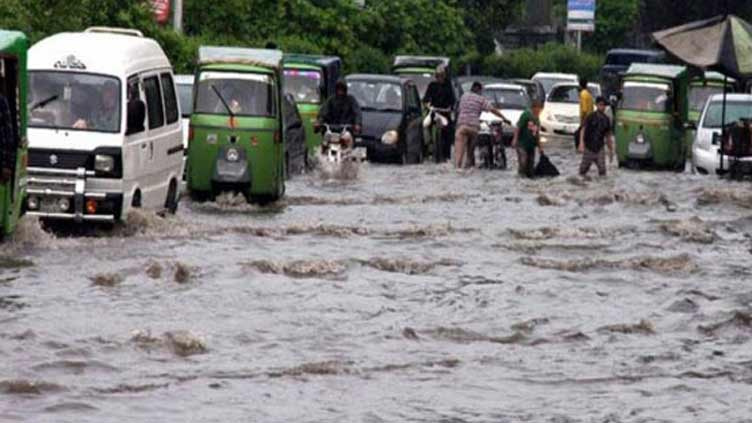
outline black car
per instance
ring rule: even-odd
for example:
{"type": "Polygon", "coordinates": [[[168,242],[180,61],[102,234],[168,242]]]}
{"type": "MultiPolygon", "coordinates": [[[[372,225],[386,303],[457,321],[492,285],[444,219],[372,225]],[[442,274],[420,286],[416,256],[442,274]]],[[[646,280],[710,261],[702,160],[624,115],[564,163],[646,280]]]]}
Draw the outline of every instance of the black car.
{"type": "Polygon", "coordinates": [[[613,49],[608,52],[605,63],[600,72],[600,78],[603,96],[609,97],[617,93],[620,89],[622,78],[625,73],[632,63],[663,63],[665,60],[665,53],[653,50],[619,49],[613,49]]]}
{"type": "Polygon", "coordinates": [[[285,167],[287,177],[296,174],[302,173],[305,169],[307,161],[306,140],[305,129],[294,98],[290,94],[286,94],[283,98],[282,105],[282,109],[285,129],[286,133],[285,154],[285,167]]]}
{"type": "Polygon", "coordinates": [[[356,74],[347,76],[348,91],[359,103],[362,113],[362,128],[355,145],[366,147],[368,161],[407,163],[420,163],[423,158],[422,107],[416,85],[409,80],[389,75],[356,74]]]}

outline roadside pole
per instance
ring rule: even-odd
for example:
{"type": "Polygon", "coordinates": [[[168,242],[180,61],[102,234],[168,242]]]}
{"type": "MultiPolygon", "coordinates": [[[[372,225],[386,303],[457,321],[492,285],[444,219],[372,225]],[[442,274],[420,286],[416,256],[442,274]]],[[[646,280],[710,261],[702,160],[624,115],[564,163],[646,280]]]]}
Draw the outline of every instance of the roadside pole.
{"type": "Polygon", "coordinates": [[[183,4],[183,0],[174,0],[173,19],[174,30],[178,33],[182,33],[182,26],[183,4]]]}
{"type": "Polygon", "coordinates": [[[582,31],[578,30],[576,33],[577,51],[580,52],[582,51],[582,31]]]}

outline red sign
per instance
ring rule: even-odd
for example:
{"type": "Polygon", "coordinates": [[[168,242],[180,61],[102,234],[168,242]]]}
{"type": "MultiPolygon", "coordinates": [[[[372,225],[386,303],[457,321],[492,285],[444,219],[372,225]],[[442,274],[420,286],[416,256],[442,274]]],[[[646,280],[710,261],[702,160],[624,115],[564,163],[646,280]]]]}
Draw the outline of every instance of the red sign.
{"type": "Polygon", "coordinates": [[[156,21],[161,24],[165,24],[169,22],[170,16],[170,0],[151,0],[152,7],[155,17],[156,21]]]}

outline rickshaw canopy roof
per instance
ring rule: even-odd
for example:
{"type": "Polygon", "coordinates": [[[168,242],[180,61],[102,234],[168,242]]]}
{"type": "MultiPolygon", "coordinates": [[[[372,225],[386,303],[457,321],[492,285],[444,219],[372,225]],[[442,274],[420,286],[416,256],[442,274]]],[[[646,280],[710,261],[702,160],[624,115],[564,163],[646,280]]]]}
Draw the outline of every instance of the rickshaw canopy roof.
{"type": "Polygon", "coordinates": [[[199,65],[217,64],[235,64],[256,66],[270,68],[277,70],[282,69],[283,58],[283,54],[280,50],[262,49],[257,49],[233,47],[225,47],[203,46],[199,48],[198,57],[198,61],[199,65]]]}
{"type": "Polygon", "coordinates": [[[284,60],[286,64],[307,64],[322,67],[329,67],[333,65],[341,66],[341,59],[336,56],[327,56],[303,54],[284,54],[284,60]]]}
{"type": "Polygon", "coordinates": [[[29,45],[27,37],[23,33],[16,31],[10,31],[0,30],[0,52],[10,53],[18,55],[24,54],[28,49],[29,45]]]}
{"type": "MultiPolygon", "coordinates": [[[[702,81],[724,82],[725,75],[719,72],[712,71],[708,71],[694,78],[693,77],[693,82],[702,81]]],[[[737,81],[733,78],[728,76],[728,83],[733,84],[737,81]]]]}
{"type": "Polygon", "coordinates": [[[687,68],[683,66],[669,65],[635,63],[630,66],[625,75],[628,76],[650,76],[674,80],[685,75],[687,71],[687,68]]]}

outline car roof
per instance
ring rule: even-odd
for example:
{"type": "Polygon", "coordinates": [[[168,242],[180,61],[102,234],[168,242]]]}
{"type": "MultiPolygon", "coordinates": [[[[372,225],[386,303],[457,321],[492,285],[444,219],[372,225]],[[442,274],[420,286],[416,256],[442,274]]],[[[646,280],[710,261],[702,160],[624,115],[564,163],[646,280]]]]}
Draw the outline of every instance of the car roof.
{"type": "Polygon", "coordinates": [[[145,69],[172,68],[169,60],[160,46],[155,40],[122,30],[111,29],[118,32],[106,32],[103,27],[94,32],[69,32],[59,33],[43,39],[32,46],[29,52],[29,70],[69,69],[105,75],[114,75],[123,78],[145,69]]]}
{"type": "Polygon", "coordinates": [[[569,79],[575,81],[580,80],[576,74],[562,73],[557,73],[537,72],[532,78],[533,80],[539,78],[548,78],[569,79]]]}
{"type": "Polygon", "coordinates": [[[562,87],[570,87],[578,88],[580,87],[578,83],[574,82],[561,82],[554,84],[551,89],[551,91],[552,91],[557,88],[562,87]]]}
{"type": "Polygon", "coordinates": [[[423,56],[403,55],[401,56],[396,56],[393,63],[393,68],[412,67],[420,67],[435,68],[440,65],[448,66],[451,60],[447,57],[437,56],[423,56]]]}
{"type": "Polygon", "coordinates": [[[175,74],[174,77],[175,83],[180,84],[193,84],[194,80],[194,76],[193,75],[185,74],[175,74]]]}
{"type": "Polygon", "coordinates": [[[526,88],[523,86],[518,84],[508,83],[490,83],[492,84],[488,84],[483,88],[488,89],[498,89],[515,90],[519,90],[527,92],[526,88]]]}
{"type": "Polygon", "coordinates": [[[346,76],[346,81],[356,80],[360,81],[379,82],[385,82],[401,84],[405,81],[401,76],[380,74],[351,74],[346,76]]]}
{"type": "MultiPolygon", "coordinates": [[[[727,93],[726,96],[727,101],[748,101],[752,102],[752,94],[740,93],[727,93]]],[[[713,94],[707,101],[711,102],[723,101],[723,94],[713,94]]]]}

